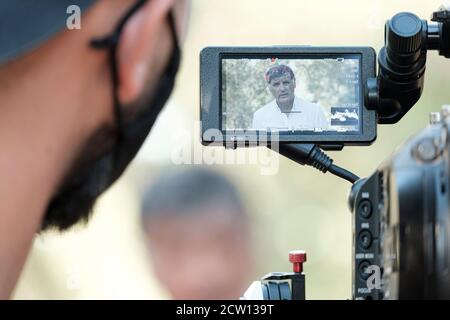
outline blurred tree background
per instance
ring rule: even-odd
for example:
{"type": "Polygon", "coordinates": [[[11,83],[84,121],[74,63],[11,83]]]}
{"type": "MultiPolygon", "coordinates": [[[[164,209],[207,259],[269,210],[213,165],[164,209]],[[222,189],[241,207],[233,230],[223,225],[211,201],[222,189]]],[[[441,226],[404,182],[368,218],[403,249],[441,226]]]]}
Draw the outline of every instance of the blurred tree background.
{"type": "Polygon", "coordinates": [[[223,59],[222,64],[222,88],[223,128],[228,129],[247,129],[251,127],[254,112],[274,99],[269,90],[265,78],[266,70],[275,65],[287,65],[292,69],[296,78],[296,95],[307,101],[321,104],[328,117],[332,106],[340,106],[357,102],[357,96],[358,84],[352,83],[348,76],[355,73],[355,60],[351,60],[346,63],[341,60],[331,59],[253,59],[223,59]]]}
{"type": "MultiPolygon", "coordinates": [[[[154,277],[146,262],[149,256],[145,249],[139,223],[139,184],[153,179],[161,169],[173,165],[174,148],[185,147],[194,162],[202,163],[202,154],[214,149],[232,159],[250,153],[265,152],[274,157],[266,148],[230,150],[202,146],[199,140],[199,52],[206,46],[314,45],[319,46],[372,46],[378,51],[383,46],[384,22],[398,12],[410,11],[425,19],[442,4],[442,0],[370,0],[278,0],[193,0],[190,29],[183,47],[183,60],[174,95],[165,109],[136,160],[123,177],[100,200],[88,226],[81,226],[68,233],[48,233],[37,236],[14,297],[19,298],[99,299],[120,298],[148,299],[166,297],[154,277]],[[196,149],[201,156],[194,157],[196,149]]],[[[273,271],[291,271],[288,250],[303,249],[308,252],[308,261],[305,265],[307,299],[349,299],[351,295],[351,274],[352,216],[347,207],[347,198],[350,184],[331,175],[324,175],[312,169],[301,166],[280,156],[278,171],[272,175],[261,175],[265,162],[221,165],[215,167],[231,178],[241,190],[246,206],[250,210],[255,237],[255,251],[258,255],[251,281],[273,271]]],[[[450,103],[450,63],[433,52],[428,55],[427,73],[422,99],[398,124],[378,127],[378,139],[369,147],[347,147],[341,152],[330,152],[336,163],[363,177],[367,176],[406,139],[427,125],[429,112],[439,110],[441,105],[450,103]]],[[[328,77],[319,77],[324,82],[328,77]]]]}

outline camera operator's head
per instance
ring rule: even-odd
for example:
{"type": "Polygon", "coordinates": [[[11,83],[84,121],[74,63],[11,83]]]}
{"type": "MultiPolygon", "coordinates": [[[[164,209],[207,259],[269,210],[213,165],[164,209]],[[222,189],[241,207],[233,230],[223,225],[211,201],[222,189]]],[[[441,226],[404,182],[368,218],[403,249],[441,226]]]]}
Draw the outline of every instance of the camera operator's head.
{"type": "Polygon", "coordinates": [[[236,189],[227,179],[215,172],[203,169],[181,169],[162,174],[144,193],[142,211],[142,220],[148,243],[155,272],[158,278],[174,299],[234,299],[240,296],[247,284],[248,276],[252,266],[250,240],[246,214],[236,189]]]}
{"type": "Polygon", "coordinates": [[[184,36],[188,2],[183,0],[42,0],[37,2],[4,0],[0,2],[0,144],[3,155],[0,160],[0,196],[0,259],[2,266],[0,277],[0,296],[11,289],[35,232],[41,228],[54,227],[64,230],[81,220],[86,220],[97,197],[119,177],[137,152],[151,128],[158,114],[172,91],[180,57],[179,45],[184,36]]]}
{"type": "Polygon", "coordinates": [[[269,89],[271,93],[276,100],[278,105],[281,106],[288,105],[292,106],[295,96],[296,81],[295,76],[291,68],[286,65],[280,65],[272,66],[266,73],[265,78],[268,84],[269,89]]]}

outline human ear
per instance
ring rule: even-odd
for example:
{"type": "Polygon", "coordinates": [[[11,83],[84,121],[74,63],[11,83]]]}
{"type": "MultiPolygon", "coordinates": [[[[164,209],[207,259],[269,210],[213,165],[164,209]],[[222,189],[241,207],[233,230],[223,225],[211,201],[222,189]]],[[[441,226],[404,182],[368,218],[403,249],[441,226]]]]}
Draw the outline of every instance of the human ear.
{"type": "Polygon", "coordinates": [[[175,0],[152,0],[147,3],[132,16],[126,24],[122,32],[117,51],[117,56],[119,84],[118,93],[119,99],[122,104],[127,104],[134,101],[141,96],[145,88],[149,81],[151,74],[154,74],[154,82],[167,63],[171,50],[171,40],[168,33],[164,33],[168,28],[167,17],[175,0]]]}

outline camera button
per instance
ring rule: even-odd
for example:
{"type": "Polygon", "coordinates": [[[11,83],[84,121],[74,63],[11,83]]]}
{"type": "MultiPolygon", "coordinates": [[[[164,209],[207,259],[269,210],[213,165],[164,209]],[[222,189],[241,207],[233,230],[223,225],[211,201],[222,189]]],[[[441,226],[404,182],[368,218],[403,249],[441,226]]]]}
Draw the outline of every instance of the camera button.
{"type": "Polygon", "coordinates": [[[366,272],[368,267],[370,267],[371,264],[366,260],[365,260],[361,262],[358,267],[359,274],[362,280],[367,280],[369,278],[370,274],[366,272]]]}
{"type": "Polygon", "coordinates": [[[369,230],[364,230],[359,234],[358,238],[358,242],[361,248],[366,249],[367,249],[371,246],[372,242],[372,235],[369,230]]]}
{"type": "Polygon", "coordinates": [[[358,206],[358,213],[362,218],[366,219],[370,218],[370,217],[372,213],[372,205],[370,201],[366,199],[360,202],[358,206]]]}

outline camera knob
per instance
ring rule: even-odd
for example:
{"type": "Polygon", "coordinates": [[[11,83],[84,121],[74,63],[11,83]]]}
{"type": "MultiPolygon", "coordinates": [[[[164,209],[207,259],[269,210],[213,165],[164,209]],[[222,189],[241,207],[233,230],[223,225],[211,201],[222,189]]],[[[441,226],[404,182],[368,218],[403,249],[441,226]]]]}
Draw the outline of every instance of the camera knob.
{"type": "Polygon", "coordinates": [[[289,260],[293,265],[293,272],[296,273],[302,273],[303,269],[303,263],[306,262],[307,259],[306,252],[302,250],[295,250],[289,252],[289,260]]]}
{"type": "Polygon", "coordinates": [[[390,50],[400,54],[410,54],[419,50],[422,45],[422,38],[423,24],[419,17],[418,18],[415,14],[404,12],[395,15],[392,19],[387,22],[386,29],[386,39],[390,50]]]}

